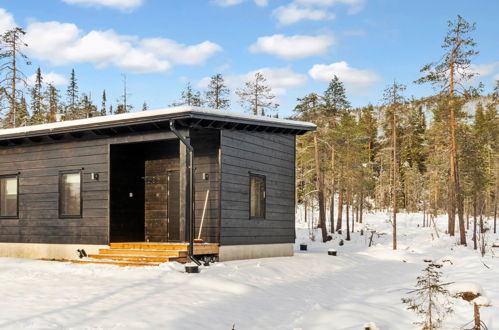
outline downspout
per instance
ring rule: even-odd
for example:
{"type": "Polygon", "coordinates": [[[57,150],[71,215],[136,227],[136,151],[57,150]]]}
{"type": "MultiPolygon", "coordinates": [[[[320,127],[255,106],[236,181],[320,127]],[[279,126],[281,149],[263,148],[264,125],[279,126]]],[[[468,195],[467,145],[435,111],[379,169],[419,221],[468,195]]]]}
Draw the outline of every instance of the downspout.
{"type": "Polygon", "coordinates": [[[187,214],[188,218],[186,222],[190,223],[189,224],[189,233],[188,237],[189,239],[188,258],[199,266],[202,263],[196,259],[193,252],[194,250],[194,209],[193,205],[195,201],[194,188],[194,150],[192,146],[188,140],[183,136],[180,133],[175,127],[175,120],[171,119],[169,123],[171,130],[185,146],[188,151],[189,155],[189,187],[188,187],[190,199],[189,208],[187,214]]]}

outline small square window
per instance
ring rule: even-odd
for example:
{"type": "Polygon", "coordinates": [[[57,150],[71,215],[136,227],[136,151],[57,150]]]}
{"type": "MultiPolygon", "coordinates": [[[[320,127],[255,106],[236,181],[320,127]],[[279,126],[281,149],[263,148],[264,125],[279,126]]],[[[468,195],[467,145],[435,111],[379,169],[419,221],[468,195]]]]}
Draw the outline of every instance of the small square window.
{"type": "Polygon", "coordinates": [[[0,217],[14,218],[18,218],[18,175],[9,175],[5,176],[0,176],[0,217]]]}
{"type": "Polygon", "coordinates": [[[250,218],[265,218],[266,190],[266,180],[265,176],[250,173],[250,218]]]}
{"type": "Polygon", "coordinates": [[[59,213],[61,218],[82,217],[82,211],[81,176],[82,178],[81,171],[66,171],[60,173],[59,203],[59,213]]]}

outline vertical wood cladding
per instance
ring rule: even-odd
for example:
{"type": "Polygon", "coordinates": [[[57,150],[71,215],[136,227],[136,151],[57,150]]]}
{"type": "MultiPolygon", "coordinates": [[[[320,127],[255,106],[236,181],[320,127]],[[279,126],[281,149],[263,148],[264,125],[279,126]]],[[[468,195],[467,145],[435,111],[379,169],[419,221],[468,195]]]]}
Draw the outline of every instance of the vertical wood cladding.
{"type": "Polygon", "coordinates": [[[230,130],[221,130],[221,173],[222,177],[221,188],[221,224],[220,243],[224,245],[247,244],[287,243],[293,243],[295,239],[295,230],[294,226],[295,214],[294,196],[295,190],[295,135],[290,135],[230,130]],[[265,219],[250,219],[249,212],[249,172],[266,176],[266,212],[265,219]]]}
{"type": "MultiPolygon", "coordinates": [[[[0,147],[0,175],[19,174],[19,219],[0,219],[0,242],[58,243],[79,244],[109,244],[110,228],[120,240],[138,240],[163,241],[166,236],[165,218],[168,211],[168,203],[165,196],[168,171],[179,170],[179,142],[172,132],[166,131],[121,134],[114,137],[98,137],[87,135],[71,140],[51,141],[47,138],[42,142],[16,146],[0,147]],[[82,169],[83,177],[82,185],[83,217],[76,219],[60,219],[58,212],[58,189],[59,171],[82,169]],[[118,219],[134,233],[126,232],[109,221],[111,211],[113,217],[118,219]],[[110,191],[110,169],[118,184],[110,191]],[[110,195],[120,194],[110,207],[110,195]],[[112,148],[119,151],[114,153],[112,162],[108,151],[112,148]],[[100,179],[92,180],[90,173],[97,173],[100,179]],[[130,190],[134,190],[134,198],[129,197],[130,190]],[[148,184],[147,177],[156,178],[148,184]],[[138,142],[151,142],[144,145],[138,142]]],[[[190,129],[190,139],[195,151],[194,163],[195,197],[195,237],[200,233],[204,242],[219,242],[226,245],[294,242],[294,160],[295,136],[289,135],[232,130],[202,129],[190,129]],[[266,176],[266,219],[249,219],[249,172],[266,176]],[[208,201],[202,228],[201,221],[205,200],[208,195],[208,201]]]]}
{"type": "Polygon", "coordinates": [[[145,240],[153,242],[178,241],[180,238],[178,227],[178,214],[173,207],[169,210],[168,206],[175,206],[173,201],[170,202],[168,196],[169,190],[176,190],[170,192],[170,197],[178,197],[178,184],[175,188],[173,184],[169,185],[168,179],[175,181],[175,173],[178,177],[179,162],[178,158],[179,148],[179,143],[177,139],[170,141],[163,141],[151,143],[144,146],[145,152],[145,190],[146,194],[145,205],[145,240]]]}
{"type": "Polygon", "coordinates": [[[110,144],[117,144],[169,139],[176,139],[172,132],[165,131],[161,132],[123,134],[113,137],[97,137],[89,135],[71,140],[51,141],[46,137],[44,142],[14,146],[0,147],[0,175],[19,173],[19,219],[0,219],[0,242],[51,243],[80,244],[107,244],[109,240],[109,168],[110,164],[109,155],[110,144]],[[59,219],[58,202],[59,194],[58,189],[59,171],[83,169],[82,191],[83,218],[67,219],[59,219]],[[91,180],[91,173],[99,173],[99,180],[91,180]]]}
{"type": "Polygon", "coordinates": [[[202,130],[191,130],[190,135],[191,139],[191,143],[194,149],[194,158],[195,200],[195,239],[201,233],[201,238],[204,242],[217,243],[219,242],[220,201],[219,197],[220,185],[219,157],[220,135],[219,130],[211,129],[204,129],[202,130]],[[208,201],[202,228],[201,227],[201,220],[205,201],[208,194],[208,201]]]}

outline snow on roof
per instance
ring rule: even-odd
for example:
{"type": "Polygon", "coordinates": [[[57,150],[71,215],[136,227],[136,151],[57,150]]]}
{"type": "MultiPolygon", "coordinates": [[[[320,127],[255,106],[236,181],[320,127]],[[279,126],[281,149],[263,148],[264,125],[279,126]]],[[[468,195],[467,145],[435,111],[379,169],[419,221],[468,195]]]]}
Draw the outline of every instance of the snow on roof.
{"type": "Polygon", "coordinates": [[[231,122],[249,122],[265,126],[284,126],[306,130],[315,130],[317,125],[307,122],[282,119],[235,113],[227,111],[214,110],[190,106],[183,106],[181,107],[175,107],[113,115],[95,117],[84,119],[65,121],[53,123],[5,129],[0,129],[0,138],[7,137],[44,134],[61,131],[100,125],[110,125],[137,121],[144,122],[149,120],[154,122],[156,119],[183,118],[191,117],[198,118],[206,118],[231,122]]]}

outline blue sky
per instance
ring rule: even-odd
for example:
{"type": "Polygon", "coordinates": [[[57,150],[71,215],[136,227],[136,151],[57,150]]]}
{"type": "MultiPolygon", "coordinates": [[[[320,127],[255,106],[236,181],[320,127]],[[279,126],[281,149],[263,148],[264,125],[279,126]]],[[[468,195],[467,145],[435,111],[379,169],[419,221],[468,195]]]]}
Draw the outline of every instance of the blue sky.
{"type": "MultiPolygon", "coordinates": [[[[53,81],[61,90],[65,90],[67,77],[72,68],[76,70],[80,91],[92,94],[94,101],[99,104],[101,91],[106,88],[109,101],[116,104],[122,88],[122,74],[126,74],[130,94],[129,100],[138,110],[145,100],[151,108],[163,108],[177,99],[188,80],[201,91],[211,75],[222,72],[233,92],[256,71],[262,71],[277,95],[281,116],[290,115],[297,98],[312,92],[322,93],[334,73],[345,83],[349,98],[354,106],[379,103],[383,88],[395,79],[408,85],[407,96],[423,96],[431,93],[430,86],[417,86],[412,83],[419,75],[419,69],[426,63],[438,60],[442,53],[440,46],[447,28],[446,22],[459,14],[478,25],[474,35],[480,54],[474,58],[474,70],[482,74],[479,78],[490,92],[495,79],[499,79],[499,30],[496,16],[499,11],[499,1],[483,0],[423,0],[419,1],[387,0],[115,0],[0,0],[0,31],[15,25],[23,27],[27,32],[28,54],[34,64],[23,69],[29,77],[39,65],[49,81],[53,81]]],[[[233,94],[233,111],[242,112],[233,94]]]]}

